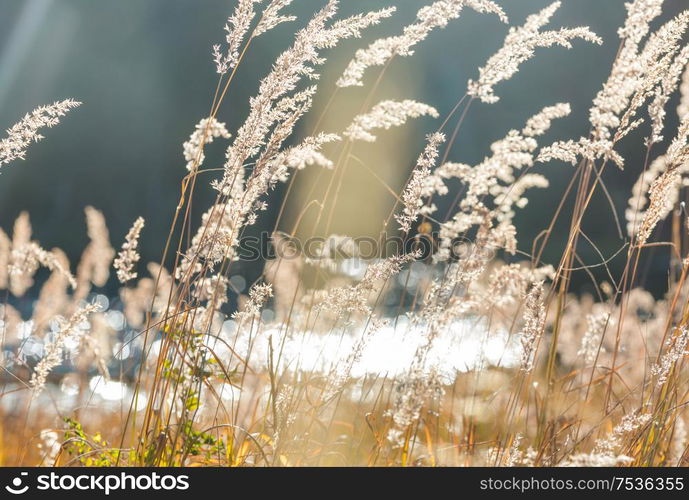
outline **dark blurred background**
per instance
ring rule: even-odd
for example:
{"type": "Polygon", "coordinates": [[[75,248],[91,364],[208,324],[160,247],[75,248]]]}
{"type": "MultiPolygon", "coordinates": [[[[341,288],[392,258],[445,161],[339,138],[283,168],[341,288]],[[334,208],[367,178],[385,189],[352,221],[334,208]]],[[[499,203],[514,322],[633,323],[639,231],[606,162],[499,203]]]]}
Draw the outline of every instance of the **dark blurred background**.
{"type": "MultiPolygon", "coordinates": [[[[17,161],[0,171],[0,226],[9,231],[20,210],[30,211],[36,239],[46,247],[62,247],[75,262],[87,241],[82,209],[89,203],[105,212],[113,244],[117,248],[130,225],[139,214],[148,220],[141,246],[144,262],[159,259],[179,195],[179,183],[185,172],[181,146],[198,120],[207,114],[217,79],[209,48],[224,39],[223,24],[234,7],[234,0],[120,0],[100,3],[89,0],[0,0],[0,128],[7,128],[36,106],[71,96],[85,104],[44,134],[47,139],[31,147],[26,161],[17,161]]],[[[557,123],[542,144],[561,138],[576,138],[587,133],[589,104],[607,76],[618,45],[616,31],[625,18],[624,0],[564,0],[550,27],[588,25],[607,42],[601,47],[577,41],[572,51],[559,48],[543,49],[512,80],[496,87],[501,101],[494,105],[478,104],[472,108],[450,159],[470,163],[480,161],[490,145],[543,107],[558,102],[571,102],[573,114],[557,123]]],[[[390,69],[385,98],[414,98],[433,105],[445,115],[465,90],[466,82],[502,43],[507,28],[491,15],[478,15],[467,9],[460,18],[419,46],[413,58],[398,59],[390,69]]],[[[248,99],[280,50],[286,46],[299,22],[284,25],[256,41],[219,116],[233,133],[245,117],[248,99]]],[[[396,33],[412,20],[417,9],[432,0],[343,0],[342,14],[397,4],[398,14],[367,33],[365,40],[348,41],[333,52],[319,92],[317,109],[328,99],[335,81],[354,50],[378,36],[396,33]]],[[[530,252],[529,243],[547,224],[573,172],[572,166],[554,163],[537,168],[551,179],[551,189],[534,191],[527,209],[518,217],[521,249],[530,252]]],[[[629,159],[625,172],[609,170],[604,178],[622,218],[631,187],[642,166],[641,134],[626,140],[620,150],[629,159]]],[[[607,258],[623,245],[604,196],[595,198],[585,229],[607,258]]],[[[423,136],[436,125],[424,120],[409,125],[404,146],[410,154],[386,171],[391,184],[401,186],[423,143],[423,136]]],[[[500,0],[513,25],[522,24],[526,16],[548,5],[548,0],[500,0]]],[[[666,251],[646,265],[650,284],[660,291],[666,281],[666,251]]],[[[325,0],[296,0],[289,10],[303,19],[325,0]]],[[[340,94],[344,108],[359,107],[365,92],[357,88],[340,94]]],[[[686,0],[667,0],[663,20],[680,11],[686,0]]],[[[205,167],[222,165],[222,148],[211,148],[205,167]]],[[[355,199],[353,219],[366,217],[367,205],[355,199]]],[[[594,250],[582,247],[581,253],[590,265],[601,260],[594,250]]],[[[666,137],[672,138],[676,119],[672,100],[666,137]]],[[[545,258],[555,262],[562,247],[552,245],[545,258]]],[[[261,224],[272,229],[275,211],[266,213],[261,224]]],[[[199,213],[211,198],[202,193],[196,204],[199,213]]],[[[585,274],[576,285],[584,291],[589,286],[585,274]]],[[[398,146],[383,140],[381,147],[390,151],[398,146]]],[[[611,263],[614,270],[624,259],[617,259],[611,263]]]]}

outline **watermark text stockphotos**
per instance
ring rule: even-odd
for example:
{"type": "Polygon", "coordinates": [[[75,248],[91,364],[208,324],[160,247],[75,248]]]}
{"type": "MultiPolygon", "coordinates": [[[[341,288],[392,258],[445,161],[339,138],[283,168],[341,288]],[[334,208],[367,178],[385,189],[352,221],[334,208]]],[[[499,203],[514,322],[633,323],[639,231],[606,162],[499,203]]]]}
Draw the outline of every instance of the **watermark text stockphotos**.
{"type": "MultiPolygon", "coordinates": [[[[382,234],[377,238],[365,236],[355,237],[320,237],[300,238],[283,233],[263,232],[257,235],[245,235],[240,238],[237,245],[237,257],[246,262],[277,259],[305,259],[312,262],[323,260],[338,260],[356,257],[365,261],[386,256],[406,254],[416,252],[421,260],[431,257],[438,249],[440,239],[439,234],[432,232],[403,237],[395,235],[382,234]]],[[[450,260],[459,260],[476,253],[476,248],[469,238],[456,238],[447,249],[450,260]]],[[[481,252],[491,251],[484,247],[481,252]]]]}
{"type": "Polygon", "coordinates": [[[189,489],[189,476],[183,475],[160,474],[156,472],[141,474],[132,474],[124,472],[117,474],[101,474],[65,475],[52,472],[48,474],[37,475],[35,485],[25,484],[24,478],[27,474],[23,473],[4,489],[17,496],[32,490],[47,491],[66,491],[75,490],[101,492],[107,495],[115,491],[135,491],[160,490],[169,491],[176,490],[183,491],[189,489]]]}

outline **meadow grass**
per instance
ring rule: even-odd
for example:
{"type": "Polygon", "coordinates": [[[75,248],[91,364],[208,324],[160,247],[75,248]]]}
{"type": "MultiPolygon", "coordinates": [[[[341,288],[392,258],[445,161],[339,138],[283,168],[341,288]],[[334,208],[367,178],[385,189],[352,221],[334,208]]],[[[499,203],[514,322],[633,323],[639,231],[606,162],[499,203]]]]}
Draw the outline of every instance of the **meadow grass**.
{"type": "MultiPolygon", "coordinates": [[[[0,276],[3,385],[0,461],[3,465],[136,466],[574,466],[595,465],[677,466],[686,464],[689,381],[684,363],[689,337],[687,215],[682,201],[689,167],[689,48],[683,41],[689,22],[689,10],[657,26],[664,0],[630,1],[610,75],[591,104],[589,135],[540,145],[553,122],[571,114],[569,103],[545,103],[525,124],[509,124],[482,161],[472,166],[450,158],[470,106],[499,104],[500,83],[515,76],[522,64],[547,48],[604,43],[589,27],[549,28],[561,2],[556,2],[523,20],[509,20],[498,4],[488,0],[438,0],[419,9],[415,20],[392,36],[362,43],[332,90],[318,87],[328,51],[347,38],[363,38],[370,25],[394,22],[394,7],[341,18],[337,0],[324,1],[279,55],[252,98],[242,127],[229,131],[222,119],[237,73],[250,62],[252,41],[293,20],[289,0],[237,0],[225,27],[227,39],[211,49],[218,77],[210,108],[184,144],[180,195],[160,261],[142,266],[137,249],[147,223],[138,217],[118,251],[112,245],[103,213],[86,207],[89,242],[74,270],[60,249],[46,250],[33,238],[28,213],[19,216],[10,236],[0,229],[0,276]],[[442,110],[412,99],[390,100],[379,95],[389,67],[470,9],[510,26],[501,48],[478,71],[454,105],[442,110]],[[433,124],[400,192],[396,192],[355,149],[416,118],[433,124]],[[356,174],[378,183],[389,198],[389,214],[381,218],[379,239],[333,233],[335,214],[344,199],[343,179],[356,174]],[[533,169],[546,161],[569,176],[558,207],[532,242],[519,239],[514,219],[536,189],[548,189],[549,179],[533,169]],[[609,198],[613,232],[619,232],[624,246],[610,257],[582,229],[598,196],[609,198]],[[650,250],[669,253],[665,295],[658,298],[645,289],[638,265],[650,250]],[[320,130],[336,95],[342,99],[355,86],[365,86],[367,95],[339,130],[320,130]],[[603,173],[624,167],[638,178],[623,212],[610,199],[603,173]],[[260,226],[268,203],[279,206],[268,255],[248,252],[252,226],[260,226]],[[297,180],[312,172],[315,179],[292,221],[286,216],[297,180]],[[617,144],[640,130],[646,139],[638,158],[623,158],[617,144]],[[266,259],[262,278],[250,284],[235,270],[239,262],[266,259]],[[216,141],[226,146],[224,165],[206,165],[205,146],[216,141]],[[674,94],[680,94],[678,130],[664,132],[667,110],[674,94]],[[577,294],[570,285],[575,275],[590,276],[595,294],[577,294]],[[202,189],[212,189],[216,201],[200,210],[194,196],[202,189]],[[672,239],[664,242],[656,226],[669,217],[672,239]],[[107,297],[102,290],[117,277],[120,297],[107,297]],[[594,248],[601,260],[591,263],[582,257],[581,248],[594,248]],[[312,107],[317,91],[332,96],[324,107],[312,107]],[[563,248],[556,262],[543,261],[549,247],[563,248]],[[624,260],[623,272],[616,275],[607,264],[613,259],[624,260]],[[28,312],[17,305],[27,296],[37,298],[28,312]],[[301,124],[308,115],[313,128],[309,135],[301,124]],[[272,192],[284,183],[282,200],[272,192]]],[[[79,103],[69,100],[38,108],[9,129],[0,143],[0,168],[15,168],[44,129],[58,124],[79,103]]]]}

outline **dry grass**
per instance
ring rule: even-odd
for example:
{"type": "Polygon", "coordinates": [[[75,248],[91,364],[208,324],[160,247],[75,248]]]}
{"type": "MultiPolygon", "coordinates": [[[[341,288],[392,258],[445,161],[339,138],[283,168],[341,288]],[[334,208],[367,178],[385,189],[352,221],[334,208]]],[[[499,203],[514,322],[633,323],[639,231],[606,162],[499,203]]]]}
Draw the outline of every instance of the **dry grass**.
{"type": "MultiPolygon", "coordinates": [[[[554,121],[571,113],[567,103],[550,103],[525,124],[508,132],[478,165],[458,164],[448,157],[470,106],[499,101],[495,88],[544,47],[603,42],[586,27],[544,30],[558,9],[558,2],[511,28],[502,49],[486,63],[453,108],[440,111],[420,102],[380,100],[379,90],[390,65],[469,8],[508,22],[499,5],[487,0],[440,0],[420,10],[416,22],[358,52],[334,89],[318,89],[316,77],[329,48],[392,16],[394,8],[338,20],[336,0],[330,0],[297,34],[261,82],[242,128],[229,132],[220,120],[235,76],[250,57],[252,41],[285,21],[290,0],[240,0],[227,26],[227,41],[213,49],[219,77],[211,108],[183,147],[187,170],[161,262],[140,270],[137,241],[147,236],[143,219],[136,220],[119,253],[112,248],[104,216],[91,206],[85,210],[90,241],[73,275],[61,250],[46,251],[33,241],[28,214],[19,217],[10,237],[0,230],[0,289],[5,290],[2,310],[3,376],[0,462],[4,465],[288,466],[587,465],[677,466],[686,463],[689,381],[684,363],[689,335],[687,221],[682,200],[688,168],[689,48],[681,44],[689,22],[686,12],[658,28],[662,0],[631,1],[613,68],[590,110],[590,136],[544,145],[538,143],[554,121]],[[619,253],[592,264],[582,260],[581,247],[598,247],[582,230],[593,197],[607,195],[602,173],[625,165],[644,165],[627,207],[627,243],[619,253]],[[401,193],[395,193],[356,150],[359,141],[373,142],[388,129],[423,116],[438,119],[401,193]],[[343,178],[361,174],[378,182],[390,198],[390,213],[380,222],[381,240],[365,253],[356,237],[332,234],[334,212],[343,201],[343,178]],[[513,220],[533,189],[547,189],[548,179],[531,171],[536,162],[571,161],[571,179],[558,209],[535,241],[520,241],[513,220]],[[276,255],[267,261],[262,279],[248,287],[234,269],[245,258],[246,230],[259,221],[267,203],[282,203],[272,240],[276,255]],[[330,107],[311,109],[316,90],[343,97],[351,85],[369,86],[359,113],[335,131],[318,129],[330,107]],[[667,294],[659,300],[641,287],[639,262],[651,249],[671,253],[667,294]],[[292,224],[285,215],[292,188],[304,169],[319,171],[307,201],[292,224]],[[679,88],[681,125],[664,153],[659,155],[668,101],[679,88]],[[614,150],[637,127],[648,132],[644,151],[631,163],[614,150]],[[198,222],[193,198],[211,176],[216,199],[198,222]],[[204,146],[214,140],[228,145],[223,168],[205,165],[204,146]],[[574,295],[569,284],[577,274],[591,275],[597,296],[574,295]],[[98,291],[107,284],[113,261],[121,286],[119,299],[110,300],[98,291]],[[673,224],[672,241],[655,241],[656,225],[669,216],[673,224]],[[559,262],[541,260],[549,244],[563,248],[559,262]],[[300,135],[298,124],[309,113],[316,125],[311,135],[300,135]],[[281,202],[270,195],[277,183],[287,183],[287,196],[281,202]],[[47,267],[51,277],[36,291],[33,277],[47,267]],[[627,260],[618,277],[606,265],[613,258],[627,260]],[[30,311],[15,308],[26,295],[38,297],[30,311]],[[410,244],[391,251],[389,233],[410,244]],[[554,227],[568,223],[563,242],[554,227]],[[448,200],[451,211],[437,209],[439,200],[448,200]],[[593,271],[605,271],[607,281],[596,280],[593,271]]],[[[36,110],[13,128],[0,144],[0,165],[22,158],[41,128],[54,125],[77,102],[67,101],[36,110]]]]}

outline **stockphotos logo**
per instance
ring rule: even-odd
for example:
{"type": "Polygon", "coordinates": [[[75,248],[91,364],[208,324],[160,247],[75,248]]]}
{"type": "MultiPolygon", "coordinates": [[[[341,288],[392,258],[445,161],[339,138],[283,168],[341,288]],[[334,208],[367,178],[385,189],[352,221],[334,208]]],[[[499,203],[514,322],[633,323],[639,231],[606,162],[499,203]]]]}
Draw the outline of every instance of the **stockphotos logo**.
{"type": "MultiPolygon", "coordinates": [[[[140,474],[133,474],[124,472],[117,474],[81,474],[75,475],[52,472],[48,474],[43,474],[36,476],[36,483],[32,490],[47,491],[66,491],[75,490],[95,492],[101,492],[108,496],[111,492],[122,491],[146,491],[155,490],[160,491],[185,490],[189,489],[189,477],[185,475],[161,475],[156,472],[140,474]]],[[[19,476],[13,478],[10,485],[4,486],[8,492],[15,495],[20,495],[27,492],[31,487],[27,484],[28,472],[21,472],[19,476]]]]}
{"type": "Polygon", "coordinates": [[[20,476],[13,478],[10,485],[5,486],[5,489],[10,493],[15,495],[19,495],[25,493],[29,489],[29,485],[24,485],[24,478],[29,474],[26,472],[21,472],[20,476]]]}

